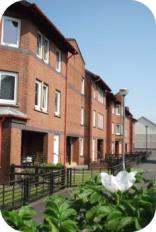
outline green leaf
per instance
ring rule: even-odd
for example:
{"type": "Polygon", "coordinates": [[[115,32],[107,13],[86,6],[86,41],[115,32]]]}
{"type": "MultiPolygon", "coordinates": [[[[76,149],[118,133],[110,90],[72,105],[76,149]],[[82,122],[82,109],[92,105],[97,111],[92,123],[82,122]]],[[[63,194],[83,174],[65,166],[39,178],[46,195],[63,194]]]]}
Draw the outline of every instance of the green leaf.
{"type": "Polygon", "coordinates": [[[115,231],[122,231],[120,230],[126,227],[126,226],[130,225],[134,222],[134,218],[132,217],[126,217],[122,218],[119,222],[118,227],[117,225],[117,230],[115,231]]]}

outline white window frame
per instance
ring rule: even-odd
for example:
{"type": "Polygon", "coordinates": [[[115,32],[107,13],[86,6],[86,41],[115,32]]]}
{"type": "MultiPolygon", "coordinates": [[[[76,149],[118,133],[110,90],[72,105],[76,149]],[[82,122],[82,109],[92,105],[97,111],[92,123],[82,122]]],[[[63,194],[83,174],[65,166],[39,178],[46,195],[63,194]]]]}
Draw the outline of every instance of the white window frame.
{"type": "Polygon", "coordinates": [[[103,93],[102,89],[98,88],[98,101],[102,104],[104,104],[104,91],[103,93]]]}
{"type": "Polygon", "coordinates": [[[79,138],[80,150],[80,156],[83,157],[84,155],[84,138],[79,138]]]}
{"type": "Polygon", "coordinates": [[[42,52],[43,54],[42,54],[44,62],[48,64],[49,62],[49,40],[44,36],[43,35],[42,43],[42,47],[43,51],[42,52]],[[47,41],[48,47],[47,45],[48,49],[47,47],[48,50],[47,51],[47,58],[45,59],[44,55],[45,50],[44,41],[47,41]]]}
{"type": "Polygon", "coordinates": [[[96,99],[96,92],[97,88],[96,85],[94,85],[93,90],[93,98],[96,99]]]}
{"type": "Polygon", "coordinates": [[[115,126],[113,122],[112,124],[112,135],[114,135],[115,131],[115,126]]]}
{"type": "Polygon", "coordinates": [[[118,135],[122,135],[123,134],[122,129],[123,131],[122,126],[121,124],[116,124],[115,127],[115,134],[118,135]],[[119,130],[118,131],[118,129],[119,129],[119,130]]]}
{"type": "Polygon", "coordinates": [[[113,103],[112,106],[112,114],[115,114],[115,108],[113,103]]]}
{"type": "MultiPolygon", "coordinates": [[[[9,72],[0,71],[0,76],[3,75],[7,75],[11,76],[11,74],[14,78],[15,76],[14,91],[14,100],[2,99],[0,99],[0,103],[5,104],[16,105],[17,103],[17,90],[18,78],[18,74],[17,73],[9,72]]],[[[1,88],[1,80],[0,82],[0,90],[1,88]]]]}
{"type": "Polygon", "coordinates": [[[55,116],[60,116],[61,115],[61,92],[59,90],[55,90],[55,100],[57,96],[57,107],[55,106],[55,116]],[[56,109],[57,108],[57,109],[56,109]]]}
{"type": "Polygon", "coordinates": [[[121,105],[116,105],[115,108],[115,114],[117,115],[121,115],[121,105]]]}
{"type": "Polygon", "coordinates": [[[57,72],[61,72],[62,64],[62,54],[60,50],[58,49],[57,48],[56,54],[56,70],[57,72]],[[58,57],[57,55],[58,53],[59,55],[58,57]],[[58,58],[58,59],[57,60],[57,58],[58,58]]]}
{"type": "Polygon", "coordinates": [[[112,145],[112,154],[115,154],[115,142],[113,140],[112,145]]]}
{"type": "Polygon", "coordinates": [[[81,79],[81,94],[84,95],[85,93],[85,80],[83,76],[81,79]]]}
{"type": "Polygon", "coordinates": [[[48,108],[48,85],[44,83],[42,85],[42,103],[41,107],[44,112],[47,112],[48,108]],[[46,90],[46,94],[45,99],[45,106],[43,106],[43,100],[44,94],[43,96],[44,92],[43,90],[45,86],[46,90]]]}
{"type": "Polygon", "coordinates": [[[35,110],[46,112],[48,112],[48,102],[49,86],[45,83],[43,82],[38,80],[37,78],[35,82],[35,88],[36,86],[36,82],[39,86],[39,91],[38,100],[39,104],[37,105],[35,105],[35,110]],[[44,92],[43,88],[46,87],[45,106],[43,106],[43,99],[44,95],[43,97],[44,92]]]}
{"type": "MultiPolygon", "coordinates": [[[[36,90],[36,83],[39,87],[37,88],[39,89],[38,92],[39,90],[38,94],[37,99],[38,97],[38,105],[35,104],[35,109],[40,110],[41,108],[41,102],[42,88],[42,82],[38,80],[36,80],[35,83],[35,92],[36,90]]],[[[36,95],[36,92],[35,93],[36,95]]]]}
{"type": "MultiPolygon", "coordinates": [[[[40,35],[41,37],[41,43],[40,54],[37,53],[37,58],[38,56],[41,60],[42,59],[43,53],[43,37],[42,32],[41,34],[38,30],[37,35],[37,36],[40,35]]],[[[38,48],[37,47],[37,49],[38,49],[38,48]]]]}
{"type": "Polygon", "coordinates": [[[96,125],[96,112],[97,111],[93,110],[93,126],[95,129],[96,125]]]}
{"type": "Polygon", "coordinates": [[[21,28],[21,20],[16,18],[5,16],[3,16],[2,21],[1,37],[1,44],[7,46],[18,48],[19,48],[20,44],[20,40],[21,28]],[[18,23],[18,27],[17,38],[17,42],[16,44],[12,43],[7,43],[3,41],[4,39],[4,21],[6,20],[10,20],[14,21],[18,23]]]}
{"type": "Polygon", "coordinates": [[[81,107],[81,126],[84,126],[84,107],[81,107]]]}
{"type": "Polygon", "coordinates": [[[104,127],[103,123],[104,125],[104,118],[103,114],[99,113],[98,114],[98,129],[103,129],[103,125],[104,127]]]}
{"type": "Polygon", "coordinates": [[[60,151],[60,135],[58,134],[54,134],[53,141],[53,163],[55,163],[54,160],[55,159],[54,156],[57,156],[58,157],[58,161],[59,161],[60,151]],[[56,153],[54,153],[54,148],[55,150],[54,145],[55,141],[54,143],[55,138],[56,140],[58,139],[58,144],[57,151],[58,149],[58,154],[56,153]],[[57,138],[57,139],[56,139],[56,138],[57,138]]]}

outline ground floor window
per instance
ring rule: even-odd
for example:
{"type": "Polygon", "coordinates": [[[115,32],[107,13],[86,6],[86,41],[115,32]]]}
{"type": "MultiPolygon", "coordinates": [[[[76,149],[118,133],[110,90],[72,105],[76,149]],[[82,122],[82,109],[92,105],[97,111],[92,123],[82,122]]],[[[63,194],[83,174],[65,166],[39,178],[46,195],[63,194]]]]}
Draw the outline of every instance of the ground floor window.
{"type": "Polygon", "coordinates": [[[92,141],[92,161],[95,161],[95,148],[96,140],[94,138],[92,141]]]}
{"type": "Polygon", "coordinates": [[[11,104],[16,104],[17,98],[17,75],[16,73],[8,72],[0,72],[0,103],[11,104]]]}

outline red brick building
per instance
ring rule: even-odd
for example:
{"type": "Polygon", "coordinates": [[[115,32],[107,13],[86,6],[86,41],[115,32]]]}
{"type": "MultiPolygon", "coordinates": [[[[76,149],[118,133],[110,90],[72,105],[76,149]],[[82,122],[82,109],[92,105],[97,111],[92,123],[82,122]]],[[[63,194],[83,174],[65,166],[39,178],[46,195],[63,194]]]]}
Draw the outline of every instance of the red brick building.
{"type": "MultiPolygon", "coordinates": [[[[104,159],[106,153],[121,152],[120,144],[122,141],[122,134],[113,134],[112,127],[113,123],[122,125],[122,115],[115,114],[113,109],[116,107],[116,112],[120,112],[118,107],[122,105],[120,97],[113,95],[111,90],[103,80],[98,76],[85,69],[85,63],[79,47],[75,39],[66,39],[61,33],[40,10],[36,5],[23,1],[12,5],[8,8],[3,17],[0,24],[0,128],[0,180],[3,181],[8,178],[10,164],[21,164],[26,157],[34,157],[36,162],[61,163],[68,165],[74,165],[87,164],[98,159],[104,159]]],[[[126,140],[127,152],[132,151],[133,147],[133,129],[132,116],[127,109],[127,136],[126,140]]]]}

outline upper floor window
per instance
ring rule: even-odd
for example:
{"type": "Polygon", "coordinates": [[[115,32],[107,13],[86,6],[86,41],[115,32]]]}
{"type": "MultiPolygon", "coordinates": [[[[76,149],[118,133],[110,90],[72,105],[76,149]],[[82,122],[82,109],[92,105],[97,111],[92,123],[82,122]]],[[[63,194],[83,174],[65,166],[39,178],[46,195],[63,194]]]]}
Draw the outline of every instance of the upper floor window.
{"type": "Polygon", "coordinates": [[[57,50],[56,55],[56,70],[57,72],[61,72],[61,62],[62,58],[61,51],[59,50],[57,50]]]}
{"type": "Polygon", "coordinates": [[[118,135],[122,135],[123,133],[123,129],[121,128],[123,128],[121,124],[116,124],[115,129],[115,134],[118,135]]]}
{"type": "Polygon", "coordinates": [[[35,87],[35,109],[42,111],[47,112],[48,108],[48,86],[44,83],[40,81],[36,80],[35,87]]]}
{"type": "Polygon", "coordinates": [[[96,127],[96,111],[94,109],[93,114],[93,127],[96,127]]]}
{"type": "Polygon", "coordinates": [[[94,84],[93,91],[93,98],[96,99],[96,86],[94,84]]]}
{"type": "Polygon", "coordinates": [[[49,40],[39,32],[37,34],[37,56],[42,59],[43,57],[44,62],[49,63],[49,40]]]}
{"type": "Polygon", "coordinates": [[[84,95],[85,93],[85,79],[83,78],[81,78],[81,94],[84,95]]]}
{"type": "Polygon", "coordinates": [[[84,125],[84,109],[85,108],[81,107],[81,125],[84,125]]]}
{"type": "Polygon", "coordinates": [[[103,121],[104,119],[102,114],[98,113],[98,127],[99,129],[103,129],[103,121]]]}
{"type": "Polygon", "coordinates": [[[115,123],[112,123],[112,133],[113,135],[115,131],[114,124],[115,123]]]}
{"type": "Polygon", "coordinates": [[[60,116],[61,112],[61,92],[57,90],[55,92],[55,114],[56,116],[60,116]]]}
{"type": "Polygon", "coordinates": [[[9,104],[16,104],[17,100],[17,75],[16,73],[8,72],[0,72],[0,103],[9,104]]]}
{"type": "Polygon", "coordinates": [[[122,109],[121,105],[116,105],[115,107],[115,111],[116,115],[122,115],[122,109]]]}
{"type": "Polygon", "coordinates": [[[104,93],[103,92],[99,87],[98,92],[98,101],[103,104],[104,102],[104,93]]]}
{"type": "Polygon", "coordinates": [[[2,27],[1,40],[1,44],[4,45],[13,47],[17,47],[18,48],[20,44],[20,37],[21,21],[18,19],[9,17],[5,16],[4,15],[2,22],[2,27]]]}

